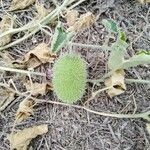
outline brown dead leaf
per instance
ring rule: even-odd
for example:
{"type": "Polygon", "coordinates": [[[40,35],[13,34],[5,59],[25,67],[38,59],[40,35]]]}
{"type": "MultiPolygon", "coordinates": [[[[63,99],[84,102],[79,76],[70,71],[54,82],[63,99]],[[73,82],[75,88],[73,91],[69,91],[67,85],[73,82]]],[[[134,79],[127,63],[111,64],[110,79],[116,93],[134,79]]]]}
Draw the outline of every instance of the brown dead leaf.
{"type": "Polygon", "coordinates": [[[150,3],[150,0],[138,0],[141,4],[150,3]]]}
{"type": "MultiPolygon", "coordinates": [[[[11,18],[6,15],[5,15],[0,23],[0,33],[2,33],[9,30],[11,26],[11,18]]],[[[9,43],[11,40],[11,36],[13,35],[10,34],[8,34],[4,36],[0,39],[0,47],[5,45],[9,43]]]]}
{"type": "Polygon", "coordinates": [[[6,106],[7,108],[8,106],[14,99],[15,92],[14,94],[13,92],[8,90],[8,89],[0,87],[0,111],[1,111],[5,110],[6,106]]]}
{"type": "Polygon", "coordinates": [[[24,99],[19,105],[19,107],[16,113],[15,120],[16,118],[16,122],[18,122],[18,123],[26,119],[31,115],[33,115],[33,106],[35,103],[35,101],[31,99],[24,99]]]}
{"type": "Polygon", "coordinates": [[[23,9],[33,4],[36,0],[13,0],[11,3],[9,10],[11,11],[23,9]]]}
{"type": "Polygon", "coordinates": [[[125,76],[124,70],[120,70],[122,69],[115,71],[110,78],[105,81],[105,85],[108,87],[113,87],[111,88],[107,91],[107,92],[110,97],[111,97],[122,94],[126,90],[126,86],[124,82],[124,74],[125,76]]]}
{"type": "Polygon", "coordinates": [[[150,123],[147,123],[146,126],[146,128],[149,134],[150,134],[150,123]]]}
{"type": "Polygon", "coordinates": [[[20,131],[18,131],[15,133],[8,135],[8,139],[10,142],[10,149],[23,150],[27,150],[27,148],[33,138],[35,138],[39,135],[42,135],[48,132],[48,125],[42,124],[44,125],[35,126],[28,128],[26,128],[20,131]]]}
{"type": "Polygon", "coordinates": [[[74,10],[69,10],[66,15],[66,20],[69,27],[74,25],[77,20],[78,16],[78,11],[74,10]]]}
{"type": "Polygon", "coordinates": [[[77,31],[81,30],[81,29],[90,27],[93,23],[94,25],[95,20],[95,16],[90,12],[87,12],[87,13],[80,16],[80,18],[78,18],[76,22],[75,21],[74,25],[69,27],[68,30],[69,31],[75,31],[73,32],[77,31]]]}
{"type": "Polygon", "coordinates": [[[13,67],[12,63],[14,60],[14,58],[10,55],[8,51],[4,51],[6,52],[0,52],[0,56],[2,59],[4,66],[11,67],[13,67]]]}
{"type": "Polygon", "coordinates": [[[33,83],[31,87],[30,81],[29,83],[28,81],[26,84],[25,82],[26,89],[29,91],[31,91],[31,94],[34,96],[39,94],[43,95],[46,94],[47,91],[52,90],[53,90],[51,83],[46,82],[48,83],[33,83]]]}
{"type": "Polygon", "coordinates": [[[35,7],[37,11],[36,19],[40,19],[46,16],[49,12],[44,6],[45,5],[37,1],[35,5],[35,7]]]}
{"type": "Polygon", "coordinates": [[[13,65],[17,67],[18,68],[35,68],[42,64],[44,64],[48,62],[51,63],[53,63],[55,58],[56,58],[56,55],[50,52],[48,45],[46,43],[42,43],[40,44],[32,50],[30,51],[26,54],[25,55],[21,61],[20,60],[13,62],[13,65]]]}

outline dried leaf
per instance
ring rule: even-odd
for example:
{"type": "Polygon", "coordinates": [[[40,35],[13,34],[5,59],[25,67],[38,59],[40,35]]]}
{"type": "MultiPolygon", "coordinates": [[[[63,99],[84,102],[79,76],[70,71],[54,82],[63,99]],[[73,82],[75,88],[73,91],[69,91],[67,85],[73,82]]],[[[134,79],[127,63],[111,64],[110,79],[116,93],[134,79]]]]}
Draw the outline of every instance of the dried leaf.
{"type": "Polygon", "coordinates": [[[91,12],[87,12],[87,13],[80,16],[80,18],[78,18],[78,19],[74,24],[74,25],[69,27],[68,31],[72,31],[75,32],[81,30],[81,29],[90,27],[95,21],[95,17],[91,12]]]}
{"type": "Polygon", "coordinates": [[[16,116],[15,117],[17,122],[20,122],[26,119],[31,115],[33,115],[33,106],[35,102],[33,101],[35,100],[29,99],[24,99],[19,105],[19,107],[16,113],[16,116]]]}
{"type": "MultiPolygon", "coordinates": [[[[5,15],[0,23],[0,33],[2,33],[9,30],[11,26],[11,18],[6,15],[5,15]]],[[[9,43],[11,40],[11,36],[13,35],[10,34],[8,34],[4,36],[0,39],[0,47],[5,45],[9,43]]]]}
{"type": "Polygon", "coordinates": [[[110,78],[105,81],[105,84],[107,87],[111,87],[107,92],[110,97],[111,97],[122,94],[126,90],[126,86],[124,82],[124,74],[125,76],[124,70],[118,70],[114,72],[110,78]]]}
{"type": "Polygon", "coordinates": [[[141,4],[150,3],[150,0],[138,0],[141,4]]]}
{"type": "Polygon", "coordinates": [[[46,16],[49,12],[44,6],[44,4],[37,2],[36,2],[35,6],[37,11],[37,14],[36,18],[39,19],[40,19],[46,16]]]}
{"type": "Polygon", "coordinates": [[[33,4],[36,0],[13,0],[11,3],[9,10],[11,11],[23,9],[33,4]]]}
{"type": "Polygon", "coordinates": [[[78,11],[74,10],[69,10],[66,15],[66,17],[67,23],[69,27],[74,25],[77,20],[78,16],[78,11]]]}
{"type": "Polygon", "coordinates": [[[42,95],[46,94],[47,91],[52,90],[53,90],[52,87],[52,85],[51,84],[47,82],[48,83],[33,83],[31,87],[30,81],[29,83],[28,81],[26,84],[25,82],[26,89],[29,91],[31,91],[31,94],[35,96],[36,95],[41,94],[42,95]]]}
{"type": "Polygon", "coordinates": [[[48,125],[42,124],[44,125],[35,126],[28,128],[26,128],[22,130],[12,134],[8,135],[8,139],[10,142],[10,149],[23,150],[27,150],[28,145],[29,145],[31,140],[34,138],[35,138],[39,135],[40,135],[44,134],[48,132],[48,125]]]}
{"type": "Polygon", "coordinates": [[[149,134],[150,134],[150,123],[147,123],[146,126],[146,128],[149,134]]]}
{"type": "Polygon", "coordinates": [[[3,64],[3,66],[12,67],[13,67],[12,63],[14,60],[14,58],[10,55],[8,51],[4,51],[6,52],[0,52],[0,56],[2,60],[3,64]]]}
{"type": "Polygon", "coordinates": [[[51,63],[53,63],[55,58],[56,58],[56,55],[51,52],[50,51],[48,45],[44,43],[42,43],[40,44],[32,50],[27,53],[24,57],[22,61],[19,60],[12,63],[18,68],[35,68],[42,64],[44,64],[48,62],[51,63]]]}
{"type": "Polygon", "coordinates": [[[0,111],[1,111],[5,110],[6,106],[7,108],[8,106],[14,99],[14,95],[16,94],[12,92],[5,88],[0,87],[0,98],[1,96],[0,103],[0,111]]]}

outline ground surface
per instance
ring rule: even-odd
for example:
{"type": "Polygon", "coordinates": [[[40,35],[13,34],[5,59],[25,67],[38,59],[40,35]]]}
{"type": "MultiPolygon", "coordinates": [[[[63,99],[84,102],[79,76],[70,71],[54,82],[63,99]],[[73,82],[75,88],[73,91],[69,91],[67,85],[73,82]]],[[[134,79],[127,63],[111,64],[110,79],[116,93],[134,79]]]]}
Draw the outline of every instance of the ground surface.
{"type": "MultiPolygon", "coordinates": [[[[138,119],[116,119],[108,117],[104,117],[89,113],[85,111],[74,108],[51,104],[41,104],[35,108],[34,116],[32,116],[25,121],[19,124],[16,128],[22,129],[22,128],[45,123],[49,125],[49,131],[46,135],[38,137],[31,142],[29,149],[38,150],[117,150],[150,150],[150,137],[145,128],[145,121],[138,119]]],[[[115,19],[122,29],[126,32],[130,45],[127,57],[132,55],[140,49],[150,49],[150,9],[149,5],[142,6],[137,2],[130,0],[88,0],[76,8],[79,12],[83,13],[89,11],[93,12],[97,17],[97,21],[92,27],[81,32],[74,38],[75,42],[98,45],[101,45],[107,37],[105,30],[101,23],[102,18],[111,18],[115,19]]],[[[89,103],[89,107],[94,110],[123,113],[130,113],[150,110],[150,89],[147,85],[131,83],[127,87],[127,91],[123,94],[114,98],[110,99],[104,91],[97,97],[89,103]]],[[[89,78],[94,79],[101,77],[107,71],[106,62],[108,58],[108,54],[103,51],[98,49],[84,48],[79,47],[75,49],[80,52],[87,62],[88,66],[89,78]]],[[[10,133],[14,120],[14,116],[20,101],[24,98],[16,96],[16,99],[1,113],[0,120],[0,150],[9,150],[9,143],[6,138],[7,133],[10,133]]],[[[41,32],[31,38],[10,49],[9,52],[15,57],[19,57],[25,53],[40,42],[49,42],[49,37],[41,32]]],[[[140,66],[128,70],[126,73],[128,78],[137,78],[150,79],[150,67],[146,66],[140,66]]],[[[29,21],[32,14],[32,7],[27,10],[28,11],[16,13],[24,24],[29,21]]],[[[87,84],[87,88],[84,98],[77,104],[81,104],[89,97],[92,88],[92,84],[87,84]]],[[[12,74],[6,74],[5,78],[17,78],[16,85],[19,88],[22,84],[21,78],[12,74]]],[[[52,93],[48,93],[43,98],[47,100],[51,100],[58,101],[56,96],[52,93]]],[[[3,5],[7,8],[9,5],[9,1],[5,1],[3,5]]],[[[49,1],[44,0],[45,6],[49,7],[49,1]]],[[[13,37],[17,38],[18,34],[13,37]]],[[[38,81],[41,79],[33,79],[38,81]]],[[[23,88],[18,90],[23,91],[23,88]]]]}

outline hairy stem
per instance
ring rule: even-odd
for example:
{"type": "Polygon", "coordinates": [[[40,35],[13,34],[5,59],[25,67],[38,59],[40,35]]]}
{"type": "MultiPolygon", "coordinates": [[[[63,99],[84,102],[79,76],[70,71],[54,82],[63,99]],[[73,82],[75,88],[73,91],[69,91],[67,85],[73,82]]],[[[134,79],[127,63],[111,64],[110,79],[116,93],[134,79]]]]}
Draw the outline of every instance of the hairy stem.
{"type": "Polygon", "coordinates": [[[42,103],[44,102],[52,104],[60,105],[64,106],[73,107],[79,109],[84,109],[84,110],[89,112],[92,113],[103,116],[118,118],[122,119],[125,118],[138,118],[136,119],[142,118],[147,120],[150,121],[150,116],[149,118],[150,112],[150,111],[144,112],[133,114],[121,114],[113,113],[101,112],[95,111],[91,109],[84,106],[75,105],[64,103],[58,102],[47,100],[41,100],[33,98],[35,99],[37,103],[42,103]]]}
{"type": "Polygon", "coordinates": [[[17,69],[5,67],[0,66],[0,70],[4,71],[8,71],[13,72],[25,74],[30,74],[40,76],[45,76],[45,74],[44,73],[36,72],[29,71],[17,69]]]}
{"type": "MultiPolygon", "coordinates": [[[[65,0],[62,5],[58,7],[45,17],[42,19],[38,21],[33,21],[26,25],[22,27],[16,29],[12,29],[1,34],[0,37],[1,38],[9,34],[12,34],[27,30],[32,32],[30,32],[30,33],[19,39],[3,47],[0,47],[0,50],[3,50],[10,47],[15,45],[25,40],[26,39],[27,39],[40,30],[39,24],[40,25],[45,25],[49,23],[55,18],[56,18],[63,9],[66,8],[66,7],[69,3],[70,0],[65,0]]],[[[75,4],[79,4],[83,2],[84,1],[86,0],[81,0],[75,3],[75,4]]],[[[77,5],[73,6],[75,7],[77,5]]]]}

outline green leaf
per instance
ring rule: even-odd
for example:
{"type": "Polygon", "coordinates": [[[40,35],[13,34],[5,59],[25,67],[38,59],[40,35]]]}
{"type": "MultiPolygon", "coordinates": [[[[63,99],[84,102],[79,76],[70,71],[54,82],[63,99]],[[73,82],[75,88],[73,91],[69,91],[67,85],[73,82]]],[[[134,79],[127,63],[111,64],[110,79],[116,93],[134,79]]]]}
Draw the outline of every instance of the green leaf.
{"type": "Polygon", "coordinates": [[[137,55],[140,54],[144,54],[142,53],[149,55],[150,55],[150,50],[142,50],[136,53],[137,55]]]}
{"type": "Polygon", "coordinates": [[[126,50],[126,49],[128,45],[127,43],[121,40],[117,40],[112,46],[111,48],[112,48],[110,56],[108,61],[108,65],[109,69],[113,70],[114,71],[121,68],[124,61],[124,57],[126,50]]]}
{"type": "Polygon", "coordinates": [[[123,69],[127,69],[127,68],[136,66],[146,64],[150,64],[150,56],[149,51],[147,55],[147,53],[142,53],[144,52],[141,53],[137,55],[135,55],[129,59],[124,62],[122,66],[123,69]]]}
{"type": "Polygon", "coordinates": [[[121,31],[119,33],[119,39],[126,42],[127,38],[125,32],[121,31]]]}
{"type": "Polygon", "coordinates": [[[55,31],[52,42],[51,47],[52,52],[58,52],[66,43],[67,45],[67,42],[71,39],[72,35],[72,33],[68,32],[65,31],[61,25],[61,23],[58,23],[58,24],[55,29],[55,31]]]}
{"type": "Polygon", "coordinates": [[[110,19],[109,20],[103,19],[102,22],[105,27],[109,32],[118,33],[119,29],[116,22],[114,20],[110,19]]]}

